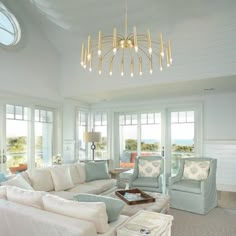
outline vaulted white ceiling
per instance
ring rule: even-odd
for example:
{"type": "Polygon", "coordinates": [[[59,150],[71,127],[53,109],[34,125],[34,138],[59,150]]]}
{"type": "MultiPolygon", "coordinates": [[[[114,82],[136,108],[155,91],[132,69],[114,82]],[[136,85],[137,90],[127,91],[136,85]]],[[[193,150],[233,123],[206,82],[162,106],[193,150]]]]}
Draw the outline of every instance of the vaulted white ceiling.
{"type": "Polygon", "coordinates": [[[96,38],[100,29],[105,34],[111,34],[113,27],[117,27],[118,31],[124,32],[125,1],[97,0],[13,0],[17,4],[21,5],[46,37],[60,54],[62,62],[60,83],[62,96],[81,100],[93,103],[103,100],[146,99],[156,98],[162,96],[176,96],[186,94],[201,94],[204,88],[216,88],[219,92],[236,90],[236,13],[236,0],[230,0],[187,0],[151,0],[147,1],[141,0],[128,0],[128,14],[130,31],[135,24],[139,32],[145,32],[149,27],[153,35],[157,35],[159,31],[163,32],[164,37],[172,39],[173,49],[173,67],[161,73],[158,69],[154,69],[153,75],[145,74],[141,77],[136,74],[133,79],[128,76],[121,77],[117,70],[112,77],[104,74],[100,76],[94,71],[90,73],[80,68],[80,53],[82,41],[86,41],[89,33],[96,38]]]}

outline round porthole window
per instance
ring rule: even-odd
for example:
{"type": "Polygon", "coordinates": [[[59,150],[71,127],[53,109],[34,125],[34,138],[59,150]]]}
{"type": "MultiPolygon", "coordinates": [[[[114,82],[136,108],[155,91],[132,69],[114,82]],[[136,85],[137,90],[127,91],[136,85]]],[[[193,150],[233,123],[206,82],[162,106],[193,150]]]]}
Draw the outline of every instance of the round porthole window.
{"type": "Polygon", "coordinates": [[[9,46],[16,45],[19,41],[21,37],[21,32],[19,24],[17,20],[14,15],[7,10],[4,6],[0,5],[0,44],[2,44],[6,46],[9,46]]]}

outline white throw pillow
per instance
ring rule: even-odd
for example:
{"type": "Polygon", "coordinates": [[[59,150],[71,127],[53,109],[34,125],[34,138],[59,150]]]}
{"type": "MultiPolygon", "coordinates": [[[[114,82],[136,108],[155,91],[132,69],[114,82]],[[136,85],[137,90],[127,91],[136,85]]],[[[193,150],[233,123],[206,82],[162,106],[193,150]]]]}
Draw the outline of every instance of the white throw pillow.
{"type": "Polygon", "coordinates": [[[6,181],[1,183],[2,186],[14,186],[24,189],[33,190],[32,186],[28,183],[26,181],[21,175],[17,174],[16,176],[6,181]]]}
{"type": "Polygon", "coordinates": [[[43,197],[43,202],[45,210],[59,214],[68,216],[92,222],[95,226],[98,233],[105,233],[109,228],[108,221],[108,217],[106,211],[106,207],[104,202],[80,202],[68,200],[53,195],[47,194],[43,197]]]}
{"type": "Polygon", "coordinates": [[[85,183],[86,179],[85,164],[83,163],[79,163],[75,165],[77,166],[76,167],[79,173],[80,177],[80,182],[78,183],[85,183]]]}
{"type": "Polygon", "coordinates": [[[78,184],[81,183],[79,171],[78,172],[77,164],[70,164],[69,166],[71,177],[73,181],[74,184],[78,184]]]}
{"type": "Polygon", "coordinates": [[[7,190],[7,199],[10,201],[25,205],[31,206],[36,208],[43,209],[43,207],[42,196],[46,193],[44,192],[38,191],[34,191],[22,189],[17,187],[8,187],[7,190]]]}
{"type": "Polygon", "coordinates": [[[35,190],[40,191],[44,191],[48,192],[49,191],[53,191],[54,189],[54,187],[51,175],[49,168],[35,168],[37,169],[30,170],[28,173],[30,180],[34,189],[35,190]]]}
{"type": "Polygon", "coordinates": [[[74,187],[74,185],[70,172],[69,166],[58,166],[50,169],[50,170],[52,177],[55,189],[55,191],[60,191],[69,189],[74,187]]]}
{"type": "Polygon", "coordinates": [[[138,169],[139,177],[158,177],[160,175],[161,169],[161,160],[146,160],[140,159],[138,162],[138,169]]]}
{"type": "Polygon", "coordinates": [[[25,179],[27,183],[28,182],[31,186],[32,184],[29,178],[28,171],[28,170],[24,171],[23,171],[18,174],[21,175],[24,179],[24,181],[25,179]]]}
{"type": "Polygon", "coordinates": [[[184,167],[183,175],[183,179],[196,180],[203,180],[207,179],[207,178],[209,174],[210,162],[208,161],[191,161],[185,160],[184,167]]]}
{"type": "Polygon", "coordinates": [[[7,186],[0,186],[0,199],[6,199],[6,192],[7,186]]]}

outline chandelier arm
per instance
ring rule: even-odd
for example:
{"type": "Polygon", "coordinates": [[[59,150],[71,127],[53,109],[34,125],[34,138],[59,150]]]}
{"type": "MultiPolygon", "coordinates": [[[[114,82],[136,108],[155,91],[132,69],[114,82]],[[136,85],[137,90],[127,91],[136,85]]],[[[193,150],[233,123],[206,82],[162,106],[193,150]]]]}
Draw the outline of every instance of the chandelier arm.
{"type": "Polygon", "coordinates": [[[147,55],[146,56],[149,60],[150,62],[151,58],[148,53],[147,54],[145,50],[143,50],[140,46],[139,48],[143,53],[143,54],[147,55]]]}
{"type": "MultiPolygon", "coordinates": [[[[113,35],[105,35],[107,36],[103,36],[102,39],[112,39],[113,41],[113,35]]],[[[119,36],[118,34],[116,38],[119,39],[123,39],[124,37],[123,36],[119,34],[119,36]]]]}
{"type": "Polygon", "coordinates": [[[113,48],[111,48],[106,52],[105,52],[103,56],[100,57],[103,59],[109,54],[109,53],[113,51],[113,48]]]}

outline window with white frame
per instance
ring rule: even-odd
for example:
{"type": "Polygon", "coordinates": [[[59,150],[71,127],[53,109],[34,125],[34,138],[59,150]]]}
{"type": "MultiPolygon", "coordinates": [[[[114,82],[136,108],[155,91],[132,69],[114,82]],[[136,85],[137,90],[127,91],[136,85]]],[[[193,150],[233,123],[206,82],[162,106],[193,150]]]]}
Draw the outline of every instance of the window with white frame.
{"type": "Polygon", "coordinates": [[[36,167],[40,167],[47,166],[51,165],[53,161],[52,159],[53,149],[52,145],[53,141],[53,112],[52,110],[48,110],[41,108],[37,109],[35,109],[35,125],[34,123],[35,131],[35,163],[36,167]]]}
{"type": "Polygon", "coordinates": [[[14,168],[22,165],[26,165],[30,155],[30,132],[31,110],[29,107],[7,104],[6,107],[6,149],[7,165],[7,169],[10,169],[11,172],[14,173],[14,168]]]}
{"type": "Polygon", "coordinates": [[[172,174],[176,174],[178,170],[179,166],[179,159],[183,157],[190,157],[194,155],[195,137],[195,112],[190,110],[188,111],[177,111],[171,112],[171,150],[172,164],[171,162],[172,168],[172,174]]]}
{"type": "Polygon", "coordinates": [[[86,157],[87,153],[86,149],[87,147],[86,143],[84,141],[84,134],[88,129],[88,112],[86,111],[78,111],[78,115],[77,132],[78,150],[79,160],[81,160],[82,161],[87,159],[86,157]]]}
{"type": "Polygon", "coordinates": [[[96,160],[107,160],[111,158],[108,155],[108,139],[107,141],[108,131],[107,127],[108,121],[108,116],[107,112],[96,112],[94,113],[93,114],[93,127],[95,132],[100,132],[101,134],[101,141],[97,143],[96,142],[96,146],[94,158],[96,160]]]}
{"type": "Polygon", "coordinates": [[[15,45],[20,41],[21,35],[21,30],[18,22],[15,16],[0,2],[0,44],[2,44],[6,46],[10,46],[15,45]]]}

